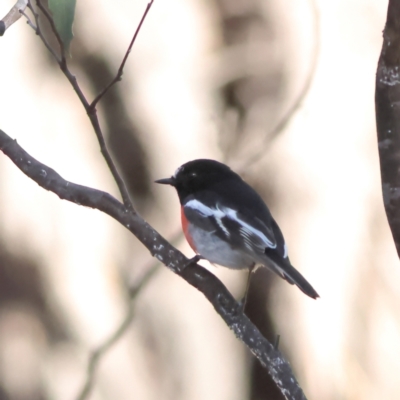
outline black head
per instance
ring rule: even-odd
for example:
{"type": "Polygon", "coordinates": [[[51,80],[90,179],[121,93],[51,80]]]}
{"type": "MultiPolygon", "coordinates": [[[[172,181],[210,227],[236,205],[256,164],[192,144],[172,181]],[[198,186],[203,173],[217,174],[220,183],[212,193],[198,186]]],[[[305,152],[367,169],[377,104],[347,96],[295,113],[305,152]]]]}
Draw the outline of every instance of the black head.
{"type": "Polygon", "coordinates": [[[184,164],[176,170],[175,174],[171,178],[161,179],[154,182],[164,184],[168,184],[175,187],[181,201],[187,196],[201,190],[206,189],[225,180],[238,179],[242,179],[226,165],[217,161],[208,159],[197,159],[184,164]]]}

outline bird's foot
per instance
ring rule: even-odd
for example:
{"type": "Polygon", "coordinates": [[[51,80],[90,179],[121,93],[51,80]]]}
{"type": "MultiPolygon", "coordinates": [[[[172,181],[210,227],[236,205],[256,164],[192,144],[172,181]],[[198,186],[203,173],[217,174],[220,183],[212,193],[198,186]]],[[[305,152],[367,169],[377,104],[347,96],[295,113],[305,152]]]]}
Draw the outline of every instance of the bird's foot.
{"type": "Polygon", "coordinates": [[[186,263],[182,269],[183,270],[187,268],[189,266],[195,264],[202,259],[204,259],[205,258],[200,255],[195,255],[193,258],[189,259],[187,263],[186,263]]]}
{"type": "Polygon", "coordinates": [[[249,271],[247,280],[245,292],[243,297],[241,301],[239,301],[239,311],[243,314],[244,314],[245,308],[247,303],[248,295],[250,287],[250,283],[253,270],[255,273],[256,269],[256,264],[254,263],[249,267],[249,271]]]}
{"type": "Polygon", "coordinates": [[[238,300],[239,312],[240,314],[244,314],[245,310],[245,308],[247,301],[246,301],[247,296],[243,297],[239,302],[238,300]]]}
{"type": "Polygon", "coordinates": [[[279,333],[276,337],[276,339],[274,345],[275,350],[278,350],[279,345],[280,341],[280,336],[279,333]]]}

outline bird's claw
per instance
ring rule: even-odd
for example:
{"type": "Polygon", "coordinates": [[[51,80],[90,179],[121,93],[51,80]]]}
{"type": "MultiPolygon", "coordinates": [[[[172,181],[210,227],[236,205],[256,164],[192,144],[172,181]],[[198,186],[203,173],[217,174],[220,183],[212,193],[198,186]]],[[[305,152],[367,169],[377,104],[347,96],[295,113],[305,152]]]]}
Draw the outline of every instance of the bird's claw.
{"type": "Polygon", "coordinates": [[[204,259],[205,258],[200,255],[195,255],[193,258],[189,259],[187,263],[186,263],[182,269],[183,270],[187,268],[189,266],[195,264],[202,259],[204,259]]]}

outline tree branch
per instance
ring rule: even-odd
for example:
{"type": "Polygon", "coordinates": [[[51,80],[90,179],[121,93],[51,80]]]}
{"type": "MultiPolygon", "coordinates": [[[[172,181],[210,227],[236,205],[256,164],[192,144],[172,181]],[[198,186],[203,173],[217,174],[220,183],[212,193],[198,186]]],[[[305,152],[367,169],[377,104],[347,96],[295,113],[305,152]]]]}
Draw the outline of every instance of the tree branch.
{"type": "Polygon", "coordinates": [[[296,400],[305,400],[305,397],[292,372],[289,364],[278,350],[262,336],[260,332],[244,314],[240,312],[240,307],[224,285],[210,272],[198,265],[187,265],[188,259],[168,242],[144,220],[136,213],[129,212],[128,208],[109,194],[105,192],[66,181],[57,172],[33,158],[20,146],[4,132],[0,129],[0,150],[11,159],[18,168],[43,188],[56,194],[62,199],[81,205],[99,210],[107,214],[119,222],[136,236],[149,251],[155,257],[170,269],[204,294],[231,330],[235,333],[236,337],[244,343],[268,371],[285,399],[296,400]]]}
{"type": "Polygon", "coordinates": [[[116,75],[112,81],[97,95],[90,105],[90,108],[93,109],[95,108],[97,104],[101,99],[113,85],[120,81],[122,78],[124,68],[130,53],[144,21],[154,1],[155,0],[150,0],[146,7],[145,12],[144,12],[137,28],[129,45],[116,75]]]}
{"type": "Polygon", "coordinates": [[[0,36],[3,36],[6,30],[13,24],[21,18],[21,14],[23,13],[26,8],[28,4],[28,0],[18,0],[16,3],[2,20],[0,20],[0,36]]]}
{"type": "Polygon", "coordinates": [[[376,117],[383,197],[386,212],[399,258],[400,256],[400,2],[396,0],[389,0],[387,19],[383,35],[383,45],[377,68],[375,97],[376,117]]]}
{"type": "Polygon", "coordinates": [[[58,62],[60,64],[66,64],[65,49],[65,47],[62,39],[57,29],[54,21],[49,11],[42,5],[41,0],[36,0],[37,7],[39,8],[50,24],[52,31],[56,38],[60,48],[60,58],[58,62]]]}

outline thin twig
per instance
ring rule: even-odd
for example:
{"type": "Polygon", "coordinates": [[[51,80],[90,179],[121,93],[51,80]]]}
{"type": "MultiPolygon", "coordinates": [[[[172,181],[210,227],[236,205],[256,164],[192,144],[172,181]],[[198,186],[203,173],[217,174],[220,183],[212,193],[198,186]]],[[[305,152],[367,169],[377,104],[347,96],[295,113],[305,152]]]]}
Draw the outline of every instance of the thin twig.
{"type": "Polygon", "coordinates": [[[61,61],[58,54],[57,53],[52,47],[45,37],[44,36],[41,31],[39,23],[39,15],[36,11],[32,5],[30,0],[28,2],[28,6],[27,6],[31,11],[33,15],[35,20],[36,26],[32,23],[33,24],[28,24],[35,32],[37,36],[39,36],[45,46],[48,50],[53,56],[57,62],[58,64],[61,61]]]}
{"type": "Polygon", "coordinates": [[[57,30],[54,20],[51,15],[46,8],[42,5],[41,0],[36,0],[36,3],[38,7],[46,18],[50,24],[52,31],[55,36],[60,47],[60,59],[59,63],[65,64],[66,62],[65,51],[65,47],[62,39],[57,30]]]}
{"type": "Polygon", "coordinates": [[[128,310],[124,319],[122,322],[110,337],[100,346],[92,352],[89,358],[86,376],[84,383],[76,398],[78,400],[85,400],[90,394],[94,386],[96,375],[101,359],[105,354],[127,331],[134,317],[134,301],[153,276],[159,269],[160,262],[157,263],[151,267],[135,286],[129,289],[130,295],[130,300],[128,306],[128,310]]]}
{"type": "Polygon", "coordinates": [[[27,22],[27,23],[32,29],[36,31],[37,29],[37,28],[34,23],[33,23],[31,19],[25,12],[26,11],[20,10],[20,14],[26,18],[27,22]]]}
{"type": "MultiPolygon", "coordinates": [[[[43,34],[40,25],[39,16],[30,3],[29,2],[29,7],[32,11],[35,17],[36,27],[35,31],[46,47],[54,57],[58,64],[61,70],[68,80],[76,93],[84,108],[90,120],[99,143],[101,152],[117,184],[124,204],[129,212],[135,213],[132,201],[131,201],[128,190],[108,150],[100,124],[97,115],[97,109],[89,106],[90,105],[78,83],[76,78],[69,69],[67,61],[65,57],[65,52],[61,46],[61,55],[60,57],[50,45],[43,34]]],[[[38,6],[50,22],[52,30],[58,41],[62,40],[59,36],[52,17],[42,5],[40,0],[37,1],[38,6]]]]}
{"type": "Polygon", "coordinates": [[[139,23],[122,61],[117,73],[113,80],[97,95],[90,105],[90,108],[93,109],[95,108],[97,104],[101,99],[113,85],[120,81],[122,78],[124,68],[130,53],[144,21],[150,9],[153,4],[154,0],[151,0],[147,5],[145,10],[139,23]]]}

